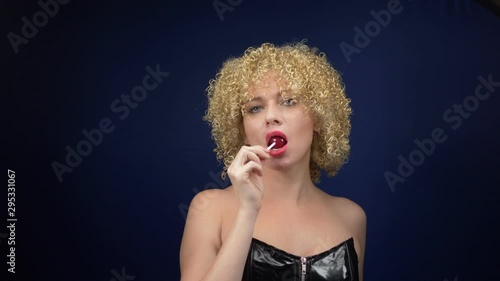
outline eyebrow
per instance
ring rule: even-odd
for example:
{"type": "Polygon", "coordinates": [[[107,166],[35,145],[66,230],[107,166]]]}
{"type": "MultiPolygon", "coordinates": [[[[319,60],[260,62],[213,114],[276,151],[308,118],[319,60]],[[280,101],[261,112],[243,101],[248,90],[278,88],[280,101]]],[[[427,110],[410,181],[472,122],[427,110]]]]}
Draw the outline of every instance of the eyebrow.
{"type": "MultiPolygon", "coordinates": [[[[249,103],[255,101],[261,101],[263,100],[262,96],[257,96],[259,97],[255,97],[247,101],[246,103],[249,103]]],[[[283,97],[283,94],[289,94],[291,91],[287,89],[286,90],[282,90],[277,94],[282,97],[283,97]]]]}
{"type": "Polygon", "coordinates": [[[260,95],[259,97],[255,97],[247,101],[246,103],[254,102],[255,101],[262,101],[263,99],[260,95]]]}

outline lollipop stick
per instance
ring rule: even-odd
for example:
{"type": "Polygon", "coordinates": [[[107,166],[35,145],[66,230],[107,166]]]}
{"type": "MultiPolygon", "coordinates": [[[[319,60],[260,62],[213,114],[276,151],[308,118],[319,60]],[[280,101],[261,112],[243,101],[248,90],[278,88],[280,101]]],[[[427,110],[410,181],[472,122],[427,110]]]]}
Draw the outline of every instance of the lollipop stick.
{"type": "Polygon", "coordinates": [[[276,144],[276,142],[274,142],[270,145],[269,146],[268,148],[267,146],[267,150],[269,150],[273,148],[276,144]]]}

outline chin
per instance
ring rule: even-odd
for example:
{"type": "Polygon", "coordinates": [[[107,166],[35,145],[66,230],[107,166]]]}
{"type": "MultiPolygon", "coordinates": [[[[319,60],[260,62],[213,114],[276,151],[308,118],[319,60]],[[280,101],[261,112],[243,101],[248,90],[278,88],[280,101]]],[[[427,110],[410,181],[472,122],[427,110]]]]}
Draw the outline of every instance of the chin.
{"type": "MultiPolygon", "coordinates": [[[[285,171],[290,169],[295,166],[300,164],[301,159],[296,159],[295,157],[291,157],[291,156],[288,150],[286,154],[277,157],[273,157],[269,159],[266,160],[266,164],[269,169],[281,171],[285,171]]],[[[305,155],[304,155],[302,159],[303,159],[307,156],[305,155]]],[[[307,158],[308,163],[309,162],[309,158],[307,158]]],[[[307,167],[309,167],[308,164],[307,167]]]]}

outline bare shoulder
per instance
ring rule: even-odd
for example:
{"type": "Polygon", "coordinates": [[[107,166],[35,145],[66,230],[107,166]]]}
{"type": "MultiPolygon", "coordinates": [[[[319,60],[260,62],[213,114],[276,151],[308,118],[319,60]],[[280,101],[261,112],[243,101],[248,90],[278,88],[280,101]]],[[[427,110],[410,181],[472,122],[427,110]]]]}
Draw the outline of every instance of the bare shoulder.
{"type": "Polygon", "coordinates": [[[188,219],[189,217],[189,213],[194,214],[202,212],[206,214],[210,214],[213,219],[215,214],[221,214],[225,205],[230,199],[231,196],[233,196],[234,192],[231,187],[228,187],[224,189],[210,189],[204,190],[196,194],[193,198],[190,204],[189,208],[188,219]]]}
{"type": "Polygon", "coordinates": [[[342,218],[346,221],[349,221],[358,224],[366,224],[366,214],[364,210],[360,205],[353,201],[347,198],[343,197],[338,197],[332,196],[333,205],[336,212],[341,214],[342,218]]]}
{"type": "Polygon", "coordinates": [[[332,215],[336,220],[341,222],[345,226],[346,230],[355,235],[355,236],[360,235],[365,232],[366,226],[366,214],[363,208],[358,204],[352,200],[344,197],[334,196],[324,193],[325,197],[329,210],[332,215]]]}

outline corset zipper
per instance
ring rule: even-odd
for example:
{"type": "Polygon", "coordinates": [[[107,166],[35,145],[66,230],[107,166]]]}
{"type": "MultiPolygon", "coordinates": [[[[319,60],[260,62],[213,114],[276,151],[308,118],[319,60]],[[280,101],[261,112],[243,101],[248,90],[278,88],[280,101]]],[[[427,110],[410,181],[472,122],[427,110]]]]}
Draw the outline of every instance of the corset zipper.
{"type": "Polygon", "coordinates": [[[301,270],[302,268],[301,273],[302,273],[301,276],[301,281],[305,281],[306,275],[306,265],[307,259],[305,257],[301,257],[301,270]]]}

